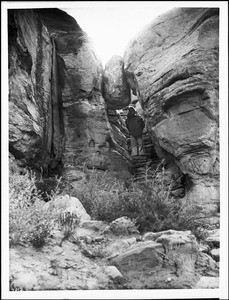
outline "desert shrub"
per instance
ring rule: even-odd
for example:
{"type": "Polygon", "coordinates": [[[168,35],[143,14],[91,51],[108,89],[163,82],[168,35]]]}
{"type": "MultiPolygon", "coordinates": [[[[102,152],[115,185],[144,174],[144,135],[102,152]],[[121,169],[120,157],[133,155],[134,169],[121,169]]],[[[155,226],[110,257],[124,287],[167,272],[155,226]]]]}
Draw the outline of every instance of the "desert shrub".
{"type": "Polygon", "coordinates": [[[197,240],[204,240],[208,235],[208,234],[207,230],[211,228],[211,225],[208,220],[209,216],[206,215],[202,207],[199,207],[199,205],[194,203],[189,203],[186,198],[182,201],[181,199],[181,206],[180,204],[179,214],[177,215],[177,219],[174,225],[174,229],[179,230],[189,230],[196,236],[197,240]]]}
{"type": "Polygon", "coordinates": [[[102,175],[94,171],[84,186],[82,193],[78,195],[80,200],[89,214],[95,219],[110,222],[120,217],[125,216],[134,221],[141,233],[148,231],[152,231],[156,232],[169,229],[180,230],[190,230],[201,239],[203,234],[202,227],[202,219],[198,217],[200,212],[198,206],[188,203],[184,198],[178,199],[171,196],[170,189],[170,185],[165,179],[165,169],[160,165],[155,171],[150,180],[146,179],[143,183],[132,182],[128,187],[116,180],[109,178],[106,173],[102,175]]]}
{"type": "Polygon", "coordinates": [[[58,221],[59,225],[60,228],[63,233],[64,237],[64,239],[67,239],[72,234],[79,223],[80,220],[77,214],[73,212],[65,211],[66,212],[61,212],[59,215],[58,221]]]}
{"type": "Polygon", "coordinates": [[[166,185],[164,181],[162,172],[155,172],[154,180],[147,181],[142,185],[132,182],[128,188],[117,180],[112,180],[107,177],[106,173],[103,175],[93,172],[84,187],[83,191],[79,197],[86,210],[92,217],[96,219],[110,222],[120,217],[125,216],[133,220],[137,224],[140,231],[152,230],[157,231],[162,230],[166,227],[170,228],[172,220],[177,216],[173,213],[178,209],[178,203],[170,197],[169,189],[166,185]],[[171,220],[168,222],[168,215],[171,220]]]}
{"type": "Polygon", "coordinates": [[[40,193],[35,184],[36,179],[34,175],[28,172],[24,175],[20,175],[16,173],[10,174],[9,183],[9,233],[10,245],[30,243],[35,247],[42,247],[45,243],[51,231],[54,227],[55,222],[57,218],[56,215],[57,213],[54,208],[54,200],[55,192],[53,192],[53,198],[47,206],[45,204],[40,193]]]}
{"type": "Polygon", "coordinates": [[[53,197],[53,195],[55,195],[60,194],[60,193],[64,188],[63,180],[62,177],[58,177],[58,176],[53,177],[45,178],[42,173],[40,175],[32,176],[34,177],[34,181],[36,188],[39,192],[39,196],[41,196],[45,202],[46,202],[50,201],[53,197]]]}

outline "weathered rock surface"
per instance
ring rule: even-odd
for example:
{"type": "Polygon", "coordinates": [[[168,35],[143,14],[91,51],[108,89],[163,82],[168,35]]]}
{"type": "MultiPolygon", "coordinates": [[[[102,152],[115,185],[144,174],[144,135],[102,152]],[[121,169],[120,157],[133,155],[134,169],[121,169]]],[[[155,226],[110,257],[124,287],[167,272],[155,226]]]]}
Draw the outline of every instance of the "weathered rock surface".
{"type": "Polygon", "coordinates": [[[183,174],[188,175],[193,186],[187,190],[187,198],[193,203],[197,203],[204,208],[206,214],[210,216],[217,211],[217,204],[219,200],[219,140],[218,135],[219,117],[218,78],[219,12],[217,8],[180,8],[170,11],[157,19],[133,39],[126,48],[124,59],[124,67],[129,84],[139,97],[147,122],[147,129],[151,134],[152,139],[158,148],[164,151],[166,160],[168,152],[170,160],[179,167],[183,174]]]}
{"type": "Polygon", "coordinates": [[[118,283],[120,283],[125,282],[125,279],[118,269],[114,266],[108,266],[106,270],[106,272],[111,279],[118,283]]]}
{"type": "Polygon", "coordinates": [[[218,277],[219,277],[219,267],[216,261],[209,255],[205,253],[199,252],[198,255],[196,262],[196,267],[197,271],[201,276],[218,277]]]}
{"type": "Polygon", "coordinates": [[[86,34],[81,29],[76,27],[71,30],[68,28],[69,24],[68,20],[60,19],[59,22],[53,22],[53,14],[48,12],[39,14],[47,26],[50,33],[55,39],[56,50],[59,58],[58,66],[61,71],[61,77],[62,81],[61,92],[63,111],[63,118],[65,134],[65,150],[63,154],[63,161],[65,166],[64,171],[66,177],[71,176],[73,170],[77,166],[85,164],[90,168],[106,168],[108,157],[109,144],[107,141],[110,135],[108,122],[106,114],[104,101],[101,94],[102,71],[102,65],[94,52],[86,34]]]}
{"type": "Polygon", "coordinates": [[[204,276],[202,277],[201,277],[199,281],[197,283],[193,288],[196,289],[215,289],[219,288],[219,278],[215,277],[212,277],[204,276]]]}
{"type": "Polygon", "coordinates": [[[218,265],[211,257],[204,253],[198,253],[198,246],[194,236],[188,231],[183,232],[171,230],[145,234],[144,238],[151,236],[152,240],[144,241],[139,235],[125,232],[124,236],[116,236],[112,232],[104,234],[105,223],[91,220],[77,199],[73,197],[58,198],[56,206],[82,216],[82,220],[68,240],[63,240],[63,233],[57,227],[53,232],[46,245],[38,250],[29,246],[25,247],[19,246],[10,248],[10,290],[71,290],[125,289],[170,289],[179,288],[183,289],[194,288],[216,287],[215,283],[218,279],[218,265]],[[211,276],[211,283],[201,281],[196,285],[200,276],[211,276]]]}
{"type": "MultiPolygon", "coordinates": [[[[24,165],[40,171],[45,175],[50,176],[60,174],[74,184],[85,177],[80,173],[83,167],[94,168],[105,170],[118,171],[115,159],[110,155],[114,149],[122,157],[127,155],[120,140],[116,142],[114,138],[121,136],[118,128],[112,128],[107,117],[106,105],[102,96],[102,82],[103,70],[101,62],[97,57],[87,36],[82,30],[74,19],[59,9],[29,9],[27,10],[10,10],[9,17],[9,106],[10,115],[9,122],[10,151],[17,160],[23,161],[24,165]]],[[[128,172],[127,167],[123,162],[123,169],[126,176],[132,176],[128,172]]],[[[122,78],[125,75],[122,68],[122,78]]]]}
{"type": "Polygon", "coordinates": [[[47,246],[40,251],[36,251],[28,246],[28,248],[18,247],[10,250],[10,276],[11,285],[15,288],[23,290],[84,290],[108,288],[108,277],[105,272],[104,267],[100,266],[84,255],[83,255],[78,246],[72,243],[65,241],[61,248],[57,245],[47,246]]]}
{"type": "Polygon", "coordinates": [[[124,71],[124,63],[122,57],[116,55],[111,58],[106,64],[103,76],[103,96],[107,105],[107,109],[121,109],[129,105],[131,101],[130,90],[129,86],[126,79],[124,71]]]}
{"type": "Polygon", "coordinates": [[[53,50],[52,40],[47,31],[35,13],[30,10],[9,10],[9,138],[10,152],[18,159],[26,159],[27,164],[39,168],[43,167],[45,171],[51,163],[51,156],[53,156],[52,161],[58,164],[60,154],[52,150],[53,146],[55,142],[52,138],[53,131],[58,131],[61,138],[62,135],[61,126],[61,122],[56,123],[54,129],[54,123],[52,119],[51,105],[58,100],[52,92],[52,81],[55,70],[52,68],[53,50]]]}
{"type": "MultiPolygon", "coordinates": [[[[87,214],[87,213],[81,202],[75,197],[70,196],[68,195],[64,195],[66,196],[61,196],[56,198],[54,203],[56,208],[61,210],[62,208],[62,212],[69,212],[72,214],[76,214],[78,219],[79,219],[79,224],[92,220],[89,214],[87,214]]],[[[49,204],[50,203],[45,204],[48,206],[49,204]]]]}
{"type": "Polygon", "coordinates": [[[216,246],[214,247],[219,247],[220,243],[220,229],[215,229],[213,230],[208,230],[208,234],[206,238],[205,237],[205,242],[211,246],[211,247],[216,246]]]}
{"type": "MultiPolygon", "coordinates": [[[[11,167],[17,172],[23,172],[23,167],[28,166],[38,169],[42,168],[49,175],[63,170],[62,174],[72,182],[80,184],[85,178],[84,167],[108,170],[120,178],[129,178],[131,167],[127,150],[126,129],[115,110],[129,102],[128,85],[140,100],[147,123],[147,129],[153,140],[160,158],[164,158],[168,166],[166,176],[179,184],[188,178],[191,184],[186,184],[187,197],[192,201],[196,202],[211,214],[216,211],[219,198],[218,191],[218,53],[218,9],[194,8],[190,9],[176,9],[158,20],[131,43],[125,54],[125,75],[123,71],[123,61],[119,59],[119,67],[108,72],[113,81],[111,86],[107,85],[106,105],[102,95],[102,71],[101,64],[93,51],[86,35],[72,18],[59,10],[23,10],[11,11],[9,15],[10,150],[11,167]]],[[[53,233],[47,245],[38,251],[31,247],[16,247],[10,249],[10,280],[12,288],[29,290],[104,289],[115,288],[114,283],[124,284],[123,288],[164,288],[218,288],[218,263],[212,258],[219,259],[219,230],[211,231],[205,241],[210,246],[204,249],[213,256],[198,252],[198,246],[194,237],[190,231],[175,231],[151,232],[140,237],[133,225],[122,219],[108,225],[103,222],[92,220],[76,197],[66,197],[58,199],[56,205],[65,206],[65,211],[76,213],[79,217],[80,223],[68,241],[63,239],[63,233],[57,229],[53,233]],[[198,276],[205,276],[196,284],[198,276]]],[[[176,191],[180,188],[176,184],[176,191]]]]}
{"type": "Polygon", "coordinates": [[[212,249],[210,253],[212,257],[213,257],[215,261],[219,262],[220,258],[220,249],[219,248],[216,248],[212,249]]]}
{"type": "Polygon", "coordinates": [[[123,235],[138,234],[139,232],[137,229],[137,227],[135,225],[129,218],[125,217],[121,217],[117,219],[113,221],[112,221],[107,230],[108,230],[113,233],[117,235],[123,235]]]}
{"type": "Polygon", "coordinates": [[[128,151],[128,140],[129,134],[125,125],[123,119],[120,115],[116,110],[107,109],[108,118],[111,128],[110,150],[109,155],[110,160],[109,167],[110,172],[117,178],[124,179],[131,179],[133,172],[133,167],[131,161],[130,155],[128,151]]]}
{"type": "Polygon", "coordinates": [[[110,260],[110,263],[118,267],[122,274],[127,278],[129,287],[134,288],[190,288],[196,281],[198,277],[195,273],[195,266],[198,250],[198,246],[194,237],[190,231],[183,232],[171,230],[168,231],[160,232],[154,236],[155,241],[146,241],[135,243],[110,260]]]}

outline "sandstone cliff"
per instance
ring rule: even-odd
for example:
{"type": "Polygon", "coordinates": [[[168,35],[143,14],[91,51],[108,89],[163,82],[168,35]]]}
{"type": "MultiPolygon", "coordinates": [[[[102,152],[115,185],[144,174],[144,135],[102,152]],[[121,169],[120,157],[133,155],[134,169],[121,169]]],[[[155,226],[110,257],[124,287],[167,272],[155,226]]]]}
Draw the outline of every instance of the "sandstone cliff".
{"type": "Polygon", "coordinates": [[[116,172],[121,166],[124,176],[130,176],[128,169],[128,155],[120,144],[115,141],[115,137],[107,117],[106,105],[101,91],[103,71],[101,63],[94,52],[86,33],[82,30],[74,19],[61,10],[55,9],[39,9],[35,10],[9,10],[9,82],[10,130],[9,134],[10,150],[22,167],[28,167],[41,171],[44,175],[51,176],[57,174],[61,174],[67,178],[76,179],[78,175],[76,169],[85,165],[89,168],[94,168],[116,172]],[[117,162],[117,157],[121,160],[121,164],[117,162]]]}
{"type": "MultiPolygon", "coordinates": [[[[120,179],[131,178],[130,172],[135,172],[135,179],[145,177],[149,169],[154,172],[160,160],[164,162],[165,171],[156,175],[162,177],[161,181],[151,181],[158,192],[147,191],[147,201],[142,205],[143,194],[127,194],[130,190],[124,190],[121,205],[101,212],[110,216],[112,210],[124,214],[123,203],[129,199],[128,213],[136,213],[135,202],[145,209],[140,217],[149,218],[151,213],[155,215],[154,221],[163,223],[169,230],[161,231],[159,226],[149,232],[140,234],[132,221],[122,217],[108,223],[98,220],[88,214],[79,200],[71,195],[59,196],[54,199],[55,206],[67,204],[66,212],[72,212],[79,218],[79,222],[67,239],[62,229],[57,226],[52,229],[46,245],[37,251],[29,244],[24,247],[16,245],[10,249],[10,290],[120,289],[157,289],[218,288],[219,258],[219,229],[218,218],[219,198],[218,77],[218,10],[205,8],[185,8],[173,10],[162,16],[142,31],[127,46],[124,58],[116,56],[109,61],[104,71],[87,36],[74,19],[59,9],[9,10],[9,124],[10,166],[13,173],[20,172],[20,167],[26,167],[37,171],[48,177],[57,174],[62,175],[75,190],[82,188],[84,180],[93,168],[97,169],[97,174],[106,170],[120,179]],[[166,222],[173,213],[173,220],[179,216],[171,211],[164,216],[159,204],[158,212],[149,205],[151,201],[160,204],[160,193],[167,193],[166,184],[159,186],[164,181],[174,188],[171,192],[177,204],[181,202],[180,214],[185,202],[196,203],[212,223],[214,230],[206,230],[207,234],[199,243],[191,230],[179,231],[170,229],[174,225],[166,222]],[[146,122],[144,136],[146,156],[142,158],[130,159],[128,152],[128,133],[120,109],[125,109],[130,103],[134,104],[146,122]]],[[[105,199],[100,206],[94,193],[90,193],[98,208],[109,206],[112,195],[119,195],[121,190],[101,190],[101,184],[94,187],[102,191],[96,196],[105,199]]],[[[52,210],[51,201],[43,205],[42,199],[42,207],[47,211],[48,219],[52,210]]]]}
{"type": "Polygon", "coordinates": [[[85,166],[102,170],[110,170],[113,174],[126,178],[130,176],[131,166],[128,152],[127,133],[124,123],[117,110],[126,107],[130,102],[133,95],[139,99],[147,126],[146,131],[150,136],[158,157],[165,160],[165,165],[172,180],[177,177],[182,194],[185,185],[187,197],[191,202],[195,202],[212,216],[219,208],[219,178],[218,61],[218,10],[205,8],[183,8],[175,9],[164,15],[147,27],[130,42],[126,49],[124,59],[118,56],[113,57],[107,64],[104,72],[88,38],[74,19],[59,9],[9,10],[9,124],[9,133],[10,151],[21,165],[42,171],[44,175],[60,174],[73,181],[80,178],[79,169],[85,166]]]}
{"type": "Polygon", "coordinates": [[[147,128],[159,157],[166,159],[167,165],[178,167],[185,176],[189,201],[195,202],[211,214],[217,211],[219,200],[219,137],[218,130],[219,126],[218,111],[219,100],[218,89],[218,80],[219,12],[217,8],[182,8],[175,9],[160,17],[140,32],[127,46],[124,57],[124,67],[129,84],[133,90],[139,97],[147,122],[147,128]]]}

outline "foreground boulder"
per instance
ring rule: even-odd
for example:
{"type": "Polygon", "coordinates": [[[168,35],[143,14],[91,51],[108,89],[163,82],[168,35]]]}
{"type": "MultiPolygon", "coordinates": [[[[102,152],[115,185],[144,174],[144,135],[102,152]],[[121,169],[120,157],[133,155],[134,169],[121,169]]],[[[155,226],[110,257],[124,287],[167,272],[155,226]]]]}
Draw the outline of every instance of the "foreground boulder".
{"type": "MultiPolygon", "coordinates": [[[[92,220],[89,214],[86,211],[84,207],[80,201],[75,197],[69,196],[70,195],[66,195],[64,196],[60,196],[55,199],[54,204],[54,208],[58,210],[62,210],[62,213],[66,213],[68,212],[73,215],[76,215],[79,221],[79,225],[82,223],[92,220]]],[[[48,205],[49,205],[49,203],[45,204],[48,205]]]]}
{"type": "Polygon", "coordinates": [[[198,204],[210,218],[217,211],[219,200],[219,118],[218,73],[219,25],[219,8],[179,8],[171,11],[159,17],[132,40],[127,47],[124,56],[124,68],[131,88],[137,90],[147,123],[148,129],[161,157],[170,162],[177,165],[186,177],[187,185],[187,197],[190,202],[198,204]]]}
{"type": "Polygon", "coordinates": [[[219,278],[203,276],[203,277],[200,278],[200,279],[194,287],[194,289],[215,289],[219,288],[219,278]]]}
{"type": "Polygon", "coordinates": [[[129,288],[148,288],[152,289],[177,288],[190,288],[195,284],[198,279],[198,275],[195,270],[195,263],[197,259],[198,246],[194,236],[192,235],[190,231],[181,231],[167,230],[169,231],[160,232],[155,234],[153,239],[151,240],[135,243],[128,248],[110,258],[110,263],[116,266],[127,279],[129,288]]]}

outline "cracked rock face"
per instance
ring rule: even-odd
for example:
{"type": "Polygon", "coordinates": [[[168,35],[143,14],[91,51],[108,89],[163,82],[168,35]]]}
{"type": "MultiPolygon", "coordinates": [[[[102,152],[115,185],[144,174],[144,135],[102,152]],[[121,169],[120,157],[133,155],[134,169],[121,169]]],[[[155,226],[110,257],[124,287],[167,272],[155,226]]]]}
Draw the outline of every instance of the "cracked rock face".
{"type": "Polygon", "coordinates": [[[47,32],[35,14],[31,11],[23,10],[19,13],[18,11],[9,10],[8,18],[9,22],[9,138],[10,152],[18,159],[26,159],[28,163],[33,160],[38,167],[49,164],[51,157],[51,133],[53,125],[49,114],[50,108],[51,83],[52,71],[50,67],[52,59],[52,43],[47,32]]]}
{"type": "Polygon", "coordinates": [[[72,175],[72,169],[86,161],[91,168],[105,168],[108,160],[108,151],[109,145],[107,141],[109,134],[109,130],[104,101],[101,94],[102,68],[101,62],[99,61],[94,52],[87,36],[76,23],[72,28],[68,28],[71,24],[71,17],[60,11],[56,11],[56,17],[60,22],[54,22],[55,11],[50,10],[46,12],[42,10],[39,14],[40,18],[44,21],[51,35],[55,41],[55,46],[58,57],[57,63],[61,85],[62,120],[65,132],[65,147],[63,155],[64,171],[65,176],[68,177],[70,171],[72,175]]]}
{"type": "Polygon", "coordinates": [[[112,258],[110,263],[115,265],[129,281],[129,288],[167,289],[172,288],[190,288],[198,279],[195,273],[195,263],[198,251],[198,245],[195,238],[190,231],[181,231],[170,230],[154,233],[147,233],[151,235],[151,240],[146,240],[132,245],[122,251],[117,255],[112,258]]]}
{"type": "Polygon", "coordinates": [[[177,165],[183,173],[188,175],[192,182],[192,186],[187,195],[191,201],[196,202],[205,207],[205,211],[212,215],[217,209],[217,203],[219,199],[219,138],[218,130],[219,126],[218,95],[218,49],[219,45],[218,36],[219,23],[218,8],[180,8],[171,11],[157,19],[130,42],[125,52],[124,59],[124,68],[131,87],[137,91],[147,122],[147,126],[156,147],[173,157],[173,163],[177,165]]]}
{"type": "MultiPolygon", "coordinates": [[[[35,170],[42,170],[46,176],[61,175],[72,181],[78,180],[79,174],[76,168],[85,164],[89,168],[97,168],[103,170],[119,171],[113,156],[117,153],[119,157],[123,158],[124,149],[114,140],[119,132],[115,133],[108,120],[106,107],[102,92],[102,84],[103,68],[93,49],[86,34],[82,30],[74,19],[64,12],[58,9],[30,9],[26,10],[9,10],[9,131],[10,151],[17,160],[24,163],[23,167],[29,167],[35,170]]],[[[130,175],[125,165],[123,170],[130,175]]],[[[122,59],[122,77],[124,76],[122,59]]],[[[126,94],[121,91],[120,97],[126,94]]]]}

